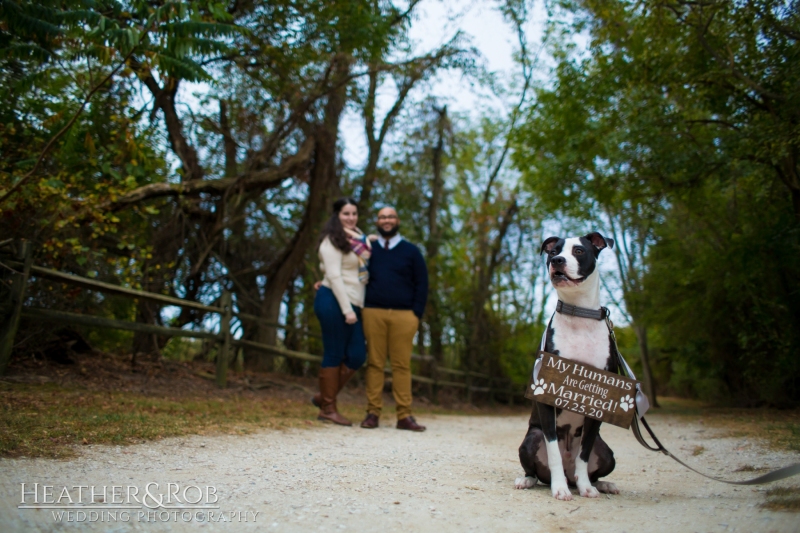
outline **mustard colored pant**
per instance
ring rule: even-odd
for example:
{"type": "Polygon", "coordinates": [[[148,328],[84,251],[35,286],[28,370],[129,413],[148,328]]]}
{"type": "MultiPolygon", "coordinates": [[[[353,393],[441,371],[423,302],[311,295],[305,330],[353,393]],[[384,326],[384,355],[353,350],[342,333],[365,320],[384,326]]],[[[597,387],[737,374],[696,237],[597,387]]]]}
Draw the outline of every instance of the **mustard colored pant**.
{"type": "Polygon", "coordinates": [[[419,320],[411,310],[399,310],[375,308],[363,308],[362,313],[364,333],[367,341],[368,357],[366,375],[366,392],[368,403],[367,412],[380,416],[383,404],[384,369],[387,357],[389,357],[392,371],[392,390],[396,404],[397,419],[400,420],[411,415],[412,392],[411,383],[411,356],[414,337],[418,330],[419,320]]]}

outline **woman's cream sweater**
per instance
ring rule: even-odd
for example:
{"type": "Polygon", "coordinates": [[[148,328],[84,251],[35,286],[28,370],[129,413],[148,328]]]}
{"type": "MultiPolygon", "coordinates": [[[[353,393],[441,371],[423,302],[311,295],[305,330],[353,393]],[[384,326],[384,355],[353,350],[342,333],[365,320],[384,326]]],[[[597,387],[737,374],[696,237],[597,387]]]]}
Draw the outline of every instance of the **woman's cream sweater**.
{"type": "Polygon", "coordinates": [[[352,306],[363,307],[366,286],[360,282],[358,274],[359,265],[358,258],[355,253],[351,251],[344,253],[333,245],[328,237],[325,237],[321,243],[318,252],[320,260],[320,267],[324,275],[322,285],[332,290],[339,304],[343,314],[354,311],[352,306]]]}

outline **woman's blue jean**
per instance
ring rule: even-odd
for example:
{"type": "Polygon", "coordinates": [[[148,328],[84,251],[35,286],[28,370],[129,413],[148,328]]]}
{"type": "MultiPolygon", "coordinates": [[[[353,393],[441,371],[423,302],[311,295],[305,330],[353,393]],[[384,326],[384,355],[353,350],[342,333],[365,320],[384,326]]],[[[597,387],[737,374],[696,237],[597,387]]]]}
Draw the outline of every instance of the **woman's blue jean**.
{"type": "Polygon", "coordinates": [[[366,345],[362,325],[361,308],[353,306],[354,312],[359,320],[354,324],[347,324],[343,313],[331,289],[323,286],[317,292],[314,303],[314,311],[320,322],[323,340],[323,356],[322,367],[338,367],[343,363],[350,369],[357,370],[364,364],[366,357],[366,345]]]}

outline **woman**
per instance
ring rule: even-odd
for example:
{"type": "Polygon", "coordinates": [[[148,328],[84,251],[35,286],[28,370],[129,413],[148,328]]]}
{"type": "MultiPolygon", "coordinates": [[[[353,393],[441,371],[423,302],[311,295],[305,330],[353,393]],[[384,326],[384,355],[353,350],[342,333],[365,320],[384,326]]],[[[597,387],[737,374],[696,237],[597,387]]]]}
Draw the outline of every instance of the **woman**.
{"type": "Polygon", "coordinates": [[[368,281],[367,265],[371,252],[369,240],[356,226],[358,218],[356,203],[352,198],[344,198],[334,202],[332,215],[323,228],[318,253],[324,278],[315,298],[314,311],[320,322],[323,336],[323,359],[319,375],[320,392],[312,398],[312,403],[320,408],[318,419],[348,426],[353,423],[337,412],[336,396],[350,378],[364,364],[366,357],[366,347],[360,316],[364,301],[366,285],[368,281]]]}

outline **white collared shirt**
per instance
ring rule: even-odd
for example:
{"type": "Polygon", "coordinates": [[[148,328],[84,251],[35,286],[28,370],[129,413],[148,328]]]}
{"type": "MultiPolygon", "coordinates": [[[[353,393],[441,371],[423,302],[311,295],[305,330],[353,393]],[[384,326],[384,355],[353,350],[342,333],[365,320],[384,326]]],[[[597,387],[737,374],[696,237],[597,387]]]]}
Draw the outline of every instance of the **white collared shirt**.
{"type": "MultiPolygon", "coordinates": [[[[392,249],[399,244],[403,237],[398,233],[388,240],[388,249],[392,249]]],[[[382,236],[379,235],[378,243],[380,247],[385,249],[386,239],[382,236]]]]}

